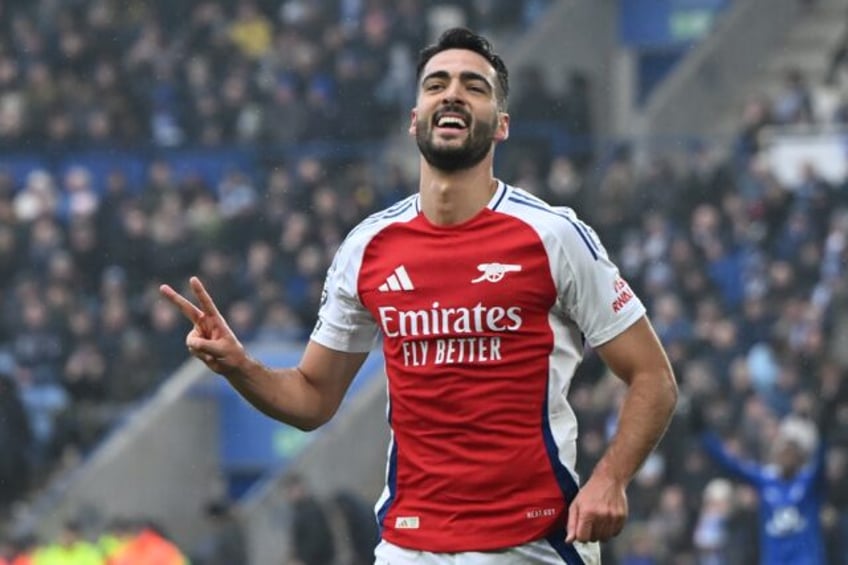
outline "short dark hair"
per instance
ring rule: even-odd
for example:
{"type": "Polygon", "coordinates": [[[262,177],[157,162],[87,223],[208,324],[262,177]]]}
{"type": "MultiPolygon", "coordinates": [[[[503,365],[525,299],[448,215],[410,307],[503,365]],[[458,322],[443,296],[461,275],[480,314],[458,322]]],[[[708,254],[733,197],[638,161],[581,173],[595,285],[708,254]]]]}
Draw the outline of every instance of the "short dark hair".
{"type": "Polygon", "coordinates": [[[499,99],[499,105],[502,109],[507,107],[509,92],[509,81],[508,70],[503,60],[494,50],[490,42],[484,37],[464,27],[456,27],[444,31],[435,43],[426,47],[419,52],[416,76],[419,81],[423,70],[430,58],[441,52],[450,49],[463,49],[477,53],[489,62],[496,71],[498,81],[496,92],[499,99]]]}

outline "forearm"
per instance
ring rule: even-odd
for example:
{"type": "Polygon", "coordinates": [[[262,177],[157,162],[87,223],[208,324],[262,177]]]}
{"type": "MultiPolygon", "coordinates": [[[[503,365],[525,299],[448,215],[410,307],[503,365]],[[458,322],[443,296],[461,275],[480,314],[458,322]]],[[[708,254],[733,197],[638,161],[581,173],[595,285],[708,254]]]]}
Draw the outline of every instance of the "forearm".
{"type": "Polygon", "coordinates": [[[643,373],[634,375],[630,382],[621,410],[617,430],[608,448],[596,467],[596,472],[608,474],[624,485],[628,484],[632,478],[658,443],[668,426],[677,401],[677,388],[672,374],[666,370],[659,373],[643,373]]]}
{"type": "Polygon", "coordinates": [[[246,357],[237,370],[224,376],[242,397],[264,414],[272,418],[303,430],[312,430],[323,424],[331,418],[338,406],[328,401],[328,397],[319,390],[299,368],[269,368],[253,358],[246,357]]]}

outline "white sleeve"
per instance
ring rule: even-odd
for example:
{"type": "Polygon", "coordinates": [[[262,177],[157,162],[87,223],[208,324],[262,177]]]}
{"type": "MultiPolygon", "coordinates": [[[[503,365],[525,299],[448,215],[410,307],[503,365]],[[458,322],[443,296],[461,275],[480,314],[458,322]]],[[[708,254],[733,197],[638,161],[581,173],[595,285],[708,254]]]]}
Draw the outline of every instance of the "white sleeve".
{"type": "Polygon", "coordinates": [[[377,345],[379,336],[379,326],[358,298],[357,283],[364,247],[359,238],[349,238],[339,248],[325,279],[317,321],[311,335],[312,340],[331,349],[352,353],[369,352],[377,345]]]}
{"type": "Polygon", "coordinates": [[[575,322],[591,346],[596,347],[616,337],[643,316],[646,311],[642,303],[621,276],[617,267],[609,258],[607,253],[594,231],[576,217],[571,209],[561,210],[568,220],[561,238],[560,256],[556,258],[559,265],[554,264],[554,273],[558,281],[559,297],[566,314],[575,322]]]}

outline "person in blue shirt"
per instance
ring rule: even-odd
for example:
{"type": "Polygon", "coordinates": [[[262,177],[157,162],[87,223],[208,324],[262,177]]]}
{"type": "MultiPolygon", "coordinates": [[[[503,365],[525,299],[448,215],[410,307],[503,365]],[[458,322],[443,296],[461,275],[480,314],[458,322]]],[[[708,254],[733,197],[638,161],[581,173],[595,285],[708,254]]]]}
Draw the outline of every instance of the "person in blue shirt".
{"type": "Polygon", "coordinates": [[[763,463],[746,460],[728,450],[716,433],[704,428],[702,417],[696,415],[694,427],[700,436],[705,450],[731,477],[749,484],[756,489],[759,499],[759,526],[760,564],[765,565],[826,565],[826,558],[823,535],[819,517],[824,496],[826,447],[814,423],[791,415],[782,421],[775,442],[771,447],[770,462],[763,463]]]}

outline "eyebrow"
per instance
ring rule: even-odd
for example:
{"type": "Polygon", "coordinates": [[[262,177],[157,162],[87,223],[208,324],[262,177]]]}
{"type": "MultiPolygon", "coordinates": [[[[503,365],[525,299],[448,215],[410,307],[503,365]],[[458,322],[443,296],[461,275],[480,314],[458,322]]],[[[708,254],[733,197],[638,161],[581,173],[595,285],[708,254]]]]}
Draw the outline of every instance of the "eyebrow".
{"type": "MultiPolygon", "coordinates": [[[[486,77],[478,73],[471,71],[462,71],[459,75],[461,81],[465,82],[480,81],[487,85],[489,90],[493,90],[494,86],[486,77]]],[[[430,73],[421,79],[421,85],[432,79],[449,79],[450,75],[447,71],[439,70],[430,73]]]]}

